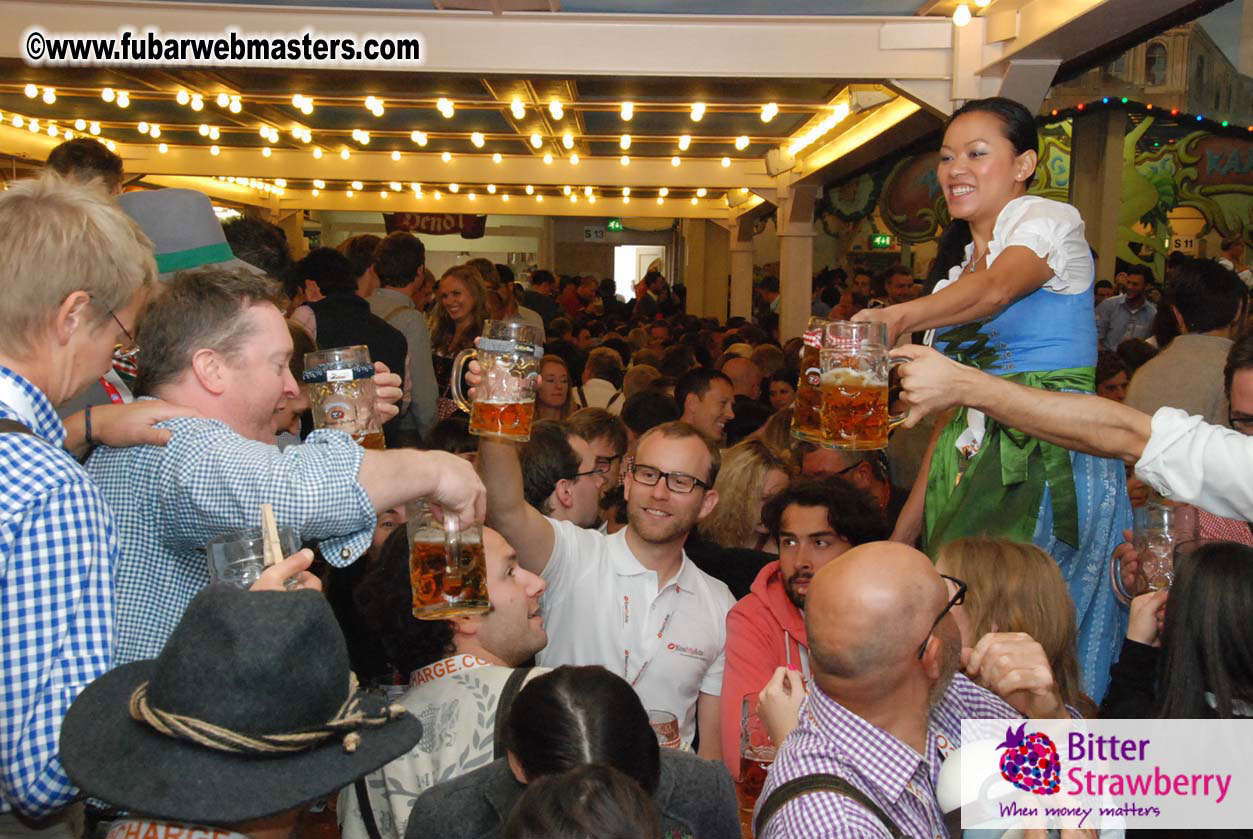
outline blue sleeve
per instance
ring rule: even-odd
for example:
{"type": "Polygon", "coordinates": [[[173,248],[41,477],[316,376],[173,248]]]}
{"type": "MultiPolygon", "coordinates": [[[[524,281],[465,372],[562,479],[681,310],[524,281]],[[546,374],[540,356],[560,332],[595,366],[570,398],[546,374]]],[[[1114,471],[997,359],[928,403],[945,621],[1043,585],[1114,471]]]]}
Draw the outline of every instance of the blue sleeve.
{"type": "Polygon", "coordinates": [[[0,798],[30,817],[41,817],[69,803],[76,794],[57,757],[60,726],[69,706],[87,684],[109,669],[113,626],[112,575],[119,550],[112,520],[97,490],[85,480],[67,483],[29,501],[0,525],[0,617],[4,628],[0,636],[0,667],[3,671],[0,702],[0,798]]]}

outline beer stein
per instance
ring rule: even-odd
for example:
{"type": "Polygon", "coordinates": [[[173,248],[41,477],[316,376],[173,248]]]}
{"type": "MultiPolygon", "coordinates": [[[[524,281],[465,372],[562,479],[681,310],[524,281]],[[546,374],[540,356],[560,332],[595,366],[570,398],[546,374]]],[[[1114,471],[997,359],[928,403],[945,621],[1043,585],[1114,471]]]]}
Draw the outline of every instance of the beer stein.
{"type": "Polygon", "coordinates": [[[756,803],[761,793],[769,768],[776,756],[776,748],[763,722],[757,714],[758,693],[751,693],[743,696],[741,703],[740,748],[739,776],[736,782],[741,818],[750,821],[756,803]]]}
{"type": "Polygon", "coordinates": [[[821,379],[820,352],[823,343],[825,327],[831,322],[825,318],[811,317],[804,332],[799,362],[800,372],[795,392],[791,433],[798,439],[814,443],[822,443],[821,402],[821,379]]]}
{"type": "Polygon", "coordinates": [[[348,432],[356,443],[367,449],[381,449],[385,447],[381,421],[377,413],[373,366],[367,346],[356,345],[306,353],[302,381],[308,388],[314,428],[319,429],[334,429],[348,432]]]}
{"type": "Polygon", "coordinates": [[[827,325],[823,348],[820,350],[822,445],[831,448],[854,450],[884,449],[888,443],[888,432],[905,419],[906,414],[890,415],[888,407],[889,369],[904,360],[888,358],[887,326],[880,322],[834,321],[827,325]]]}
{"type": "Polygon", "coordinates": [[[473,434],[523,442],[529,440],[534,415],[536,392],[543,349],[540,343],[540,329],[521,322],[487,320],[474,349],[463,350],[454,360],[451,381],[453,397],[460,409],[470,414],[469,431],[473,434]],[[482,379],[476,390],[475,400],[471,404],[464,396],[461,385],[464,365],[472,358],[477,359],[482,371],[482,379]]]}
{"type": "Polygon", "coordinates": [[[483,614],[489,610],[484,549],[481,526],[460,527],[456,517],[446,511],[441,522],[426,504],[411,502],[407,507],[407,534],[410,545],[410,575],[414,618],[426,620],[447,619],[463,615],[483,614]]]}

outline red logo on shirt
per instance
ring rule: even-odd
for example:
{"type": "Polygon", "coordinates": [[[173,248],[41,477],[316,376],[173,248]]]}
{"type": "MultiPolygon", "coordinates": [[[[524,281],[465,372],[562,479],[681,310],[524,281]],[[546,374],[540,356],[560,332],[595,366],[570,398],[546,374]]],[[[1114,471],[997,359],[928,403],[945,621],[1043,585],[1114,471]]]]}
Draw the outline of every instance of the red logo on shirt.
{"type": "Polygon", "coordinates": [[[704,651],[698,648],[671,642],[667,644],[667,650],[676,652],[687,657],[703,659],[706,657],[704,651]]]}

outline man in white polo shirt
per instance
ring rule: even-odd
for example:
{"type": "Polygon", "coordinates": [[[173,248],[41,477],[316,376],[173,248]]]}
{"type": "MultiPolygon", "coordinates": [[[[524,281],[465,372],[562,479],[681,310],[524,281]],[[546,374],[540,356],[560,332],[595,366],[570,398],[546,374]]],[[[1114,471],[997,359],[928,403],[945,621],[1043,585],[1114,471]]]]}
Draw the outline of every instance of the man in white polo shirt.
{"type": "Polygon", "coordinates": [[[721,461],[717,447],[691,425],[675,421],[658,426],[641,436],[632,470],[623,476],[629,524],[610,536],[545,517],[524,501],[522,476],[514,444],[480,437],[478,468],[490,490],[487,522],[516,547],[520,566],[543,577],[548,587],[543,603],[550,644],[537,657],[542,666],[598,664],[622,676],[637,690],[646,708],[672,712],[679,720],[683,745],[691,745],[699,724],[699,755],[712,759],[719,758],[719,698],[724,663],[725,617],[735,601],[726,586],[696,568],[682,551],[687,535],[717,504],[717,494],[712,488],[721,461]]]}

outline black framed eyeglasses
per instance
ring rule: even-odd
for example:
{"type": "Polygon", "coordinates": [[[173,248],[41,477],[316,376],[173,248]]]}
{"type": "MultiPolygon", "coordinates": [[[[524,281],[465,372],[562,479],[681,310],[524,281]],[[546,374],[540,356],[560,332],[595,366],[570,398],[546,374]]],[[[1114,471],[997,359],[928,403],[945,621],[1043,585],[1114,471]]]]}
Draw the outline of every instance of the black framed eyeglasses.
{"type": "Polygon", "coordinates": [[[138,349],[136,340],[132,334],[119,319],[114,311],[108,310],[110,315],[127,340],[127,344],[121,347],[123,354],[133,354],[138,349]]]}
{"type": "Polygon", "coordinates": [[[919,647],[916,658],[922,660],[929,640],[942,619],[950,612],[953,607],[962,604],[968,588],[967,583],[954,577],[942,574],[942,578],[956,585],[957,590],[937,617],[931,626],[926,638],[919,647]]]}
{"type": "Polygon", "coordinates": [[[1228,418],[1229,425],[1231,428],[1247,435],[1253,435],[1253,416],[1232,411],[1229,411],[1228,418]]]}
{"type": "Polygon", "coordinates": [[[583,477],[589,476],[593,476],[599,479],[603,480],[605,472],[599,468],[599,464],[592,469],[585,471],[573,473],[572,475],[566,476],[566,479],[573,482],[583,477]]]}
{"type": "Polygon", "coordinates": [[[698,486],[706,490],[710,489],[710,484],[695,477],[681,472],[665,472],[651,466],[635,463],[630,472],[636,481],[645,486],[654,486],[664,478],[668,490],[675,493],[686,494],[690,493],[698,486]]]}
{"type": "Polygon", "coordinates": [[[606,474],[612,469],[614,462],[619,460],[624,456],[620,454],[609,457],[600,456],[596,457],[595,471],[601,474],[606,474]]]}

